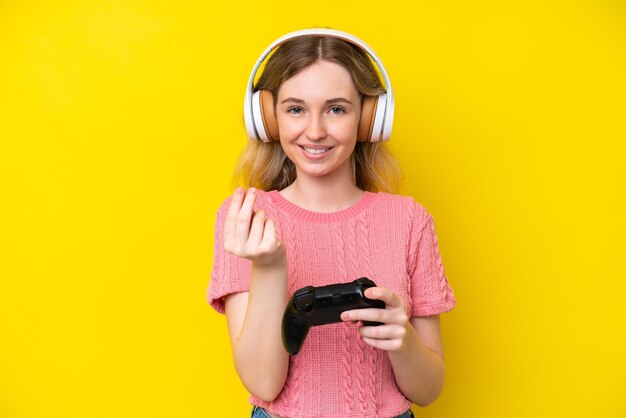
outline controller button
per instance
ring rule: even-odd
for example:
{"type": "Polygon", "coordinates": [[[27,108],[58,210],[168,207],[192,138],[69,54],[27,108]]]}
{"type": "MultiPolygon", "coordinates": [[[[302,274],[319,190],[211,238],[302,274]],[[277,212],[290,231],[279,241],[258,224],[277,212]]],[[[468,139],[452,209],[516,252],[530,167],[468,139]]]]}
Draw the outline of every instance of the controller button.
{"type": "Polygon", "coordinates": [[[310,286],[306,286],[306,287],[300,289],[295,292],[294,297],[296,298],[301,297],[301,296],[306,294],[311,293],[314,291],[314,287],[310,286]]]}
{"type": "Polygon", "coordinates": [[[314,297],[312,293],[307,293],[309,294],[304,294],[295,299],[295,303],[297,308],[302,311],[309,311],[311,310],[313,305],[314,297]]]}

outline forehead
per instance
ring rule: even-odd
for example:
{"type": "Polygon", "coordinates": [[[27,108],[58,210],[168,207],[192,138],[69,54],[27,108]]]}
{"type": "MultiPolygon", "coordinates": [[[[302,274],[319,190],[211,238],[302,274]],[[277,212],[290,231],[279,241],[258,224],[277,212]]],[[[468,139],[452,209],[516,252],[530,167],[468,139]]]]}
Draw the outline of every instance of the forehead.
{"type": "Polygon", "coordinates": [[[286,80],[280,88],[278,96],[281,97],[304,95],[313,97],[317,96],[332,95],[350,96],[354,97],[359,95],[351,75],[343,66],[333,62],[321,60],[307,67],[292,77],[286,80]]]}

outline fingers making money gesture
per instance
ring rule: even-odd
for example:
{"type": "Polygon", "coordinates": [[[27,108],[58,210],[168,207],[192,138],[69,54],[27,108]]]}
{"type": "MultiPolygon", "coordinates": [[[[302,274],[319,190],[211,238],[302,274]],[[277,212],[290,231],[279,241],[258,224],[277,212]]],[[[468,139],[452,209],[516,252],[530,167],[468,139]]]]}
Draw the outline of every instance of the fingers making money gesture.
{"type": "Polygon", "coordinates": [[[231,254],[251,260],[256,265],[260,267],[270,267],[279,265],[286,262],[285,249],[283,244],[278,238],[273,220],[268,219],[264,210],[254,211],[254,205],[258,191],[252,187],[246,191],[240,187],[234,193],[224,226],[224,249],[231,254]]]}

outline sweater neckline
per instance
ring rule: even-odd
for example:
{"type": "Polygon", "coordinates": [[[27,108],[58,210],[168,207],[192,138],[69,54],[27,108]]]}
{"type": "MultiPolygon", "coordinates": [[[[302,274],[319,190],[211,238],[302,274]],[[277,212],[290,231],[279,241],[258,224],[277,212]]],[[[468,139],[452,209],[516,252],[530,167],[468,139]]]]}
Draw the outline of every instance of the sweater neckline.
{"type": "Polygon", "coordinates": [[[379,194],[365,191],[359,200],[350,207],[334,212],[317,212],[308,210],[297,205],[288,200],[284,197],[276,190],[268,192],[269,196],[277,206],[294,217],[306,221],[321,223],[328,223],[345,221],[356,216],[363,211],[368,208],[379,194]]]}

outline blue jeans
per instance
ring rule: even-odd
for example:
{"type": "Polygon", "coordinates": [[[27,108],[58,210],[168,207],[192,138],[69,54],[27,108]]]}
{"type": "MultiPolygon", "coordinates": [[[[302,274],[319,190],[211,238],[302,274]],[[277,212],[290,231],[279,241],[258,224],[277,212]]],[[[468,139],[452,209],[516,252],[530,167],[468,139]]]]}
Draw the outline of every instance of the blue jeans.
{"type": "MultiPolygon", "coordinates": [[[[255,406],[254,405],[252,410],[251,417],[252,418],[270,418],[270,415],[262,408],[255,406]]],[[[406,412],[394,418],[414,418],[414,414],[411,410],[407,410],[406,412]]]]}

